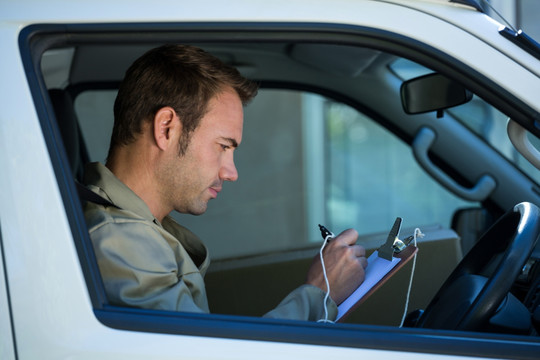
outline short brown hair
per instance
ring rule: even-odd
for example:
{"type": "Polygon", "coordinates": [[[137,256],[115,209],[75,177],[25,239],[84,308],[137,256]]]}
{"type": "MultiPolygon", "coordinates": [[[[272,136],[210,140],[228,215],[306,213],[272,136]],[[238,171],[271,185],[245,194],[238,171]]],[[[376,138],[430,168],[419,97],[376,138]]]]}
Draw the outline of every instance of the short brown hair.
{"type": "Polygon", "coordinates": [[[133,63],[127,71],[125,77],[120,86],[114,106],[114,124],[109,153],[110,158],[116,147],[133,142],[138,134],[142,133],[144,121],[151,121],[158,110],[166,106],[173,107],[182,122],[183,131],[179,149],[181,155],[187,148],[192,132],[196,129],[207,110],[209,101],[215,96],[228,88],[234,89],[245,106],[257,93],[257,85],[244,77],[234,67],[227,65],[217,58],[201,49],[193,46],[183,45],[163,45],[147,52],[133,63]]]}

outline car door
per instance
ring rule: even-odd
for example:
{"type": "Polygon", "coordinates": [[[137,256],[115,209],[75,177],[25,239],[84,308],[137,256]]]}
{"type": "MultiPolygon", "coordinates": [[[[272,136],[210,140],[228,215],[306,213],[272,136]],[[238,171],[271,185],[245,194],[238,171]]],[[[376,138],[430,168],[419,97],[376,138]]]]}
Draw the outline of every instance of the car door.
{"type": "MultiPolygon", "coordinates": [[[[418,226],[428,234],[419,254],[432,254],[419,261],[415,278],[428,283],[435,273],[442,278],[461,259],[459,236],[449,225],[455,211],[471,202],[458,196],[425,174],[413,158],[414,141],[426,127],[436,133],[436,142],[416,150],[430,155],[431,163],[461,186],[472,188],[486,171],[499,185],[489,196],[471,201],[496,215],[522,200],[538,202],[534,181],[448,113],[440,119],[433,113],[405,117],[398,91],[404,79],[386,66],[401,58],[451,77],[528,128],[536,112],[529,91],[538,90],[538,82],[522,83],[534,73],[526,65],[533,61],[527,57],[521,65],[492,46],[482,36],[469,34],[464,23],[459,26],[400,4],[400,12],[392,12],[392,3],[364,2],[364,10],[344,24],[337,18],[323,23],[299,22],[280,13],[269,23],[252,22],[249,14],[242,18],[247,22],[200,22],[203,17],[175,23],[112,23],[99,18],[61,25],[32,25],[19,34],[21,55],[31,94],[19,91],[37,110],[32,122],[39,125],[51,162],[39,161],[49,182],[56,181],[54,210],[64,210],[66,219],[46,214],[39,220],[63,231],[49,238],[57,265],[46,270],[65,295],[67,283],[72,296],[59,296],[29,272],[17,272],[18,283],[30,284],[50,305],[44,316],[35,316],[38,327],[20,327],[20,346],[29,354],[42,352],[56,335],[65,335],[74,341],[63,344],[55,354],[83,354],[90,350],[103,357],[186,357],[219,358],[228,353],[240,358],[266,357],[396,356],[432,358],[437,355],[511,357],[535,357],[539,346],[534,337],[391,327],[400,318],[406,297],[396,306],[394,288],[369,310],[353,324],[324,324],[261,319],[257,317],[287,286],[303,276],[305,267],[322,241],[315,225],[320,221],[338,233],[343,227],[362,225],[361,241],[372,251],[385,239],[396,215],[405,217],[404,236],[418,226]],[[237,183],[244,192],[226,188],[221,204],[206,218],[212,226],[190,219],[190,226],[208,238],[216,258],[213,274],[209,274],[208,287],[214,302],[227,304],[215,314],[195,314],[124,308],[107,303],[75,190],[76,171],[68,160],[74,154],[84,160],[104,160],[112,99],[126,66],[147,48],[166,42],[182,42],[198,45],[221,57],[261,83],[261,102],[246,110],[246,130],[253,140],[240,161],[252,185],[237,183]],[[80,122],[84,147],[67,148],[69,142],[61,138],[60,112],[55,110],[49,92],[60,87],[74,102],[74,115],[80,122]],[[58,74],[46,61],[57,56],[66,61],[58,74]],[[513,74],[495,78],[493,69],[506,68],[513,74]],[[30,346],[44,328],[48,329],[38,346],[30,346]],[[451,41],[440,43],[439,34],[454,33],[451,41]],[[491,58],[491,63],[477,65],[479,56],[491,58]],[[398,23],[405,16],[412,23],[405,28],[398,23]],[[257,294],[251,301],[238,289],[257,294]],[[381,20],[376,16],[380,12],[390,15],[381,20]],[[64,320],[49,324],[50,318],[64,320]],[[426,32],[426,24],[435,27],[426,32]]],[[[18,286],[15,296],[30,314],[43,314],[29,305],[18,286]]],[[[405,294],[411,268],[401,271],[400,294],[405,294]]],[[[45,196],[31,187],[25,204],[45,196]]],[[[26,263],[39,263],[43,252],[33,255],[30,250],[26,263]]],[[[17,223],[19,212],[7,213],[9,224],[17,223]]],[[[25,153],[24,162],[30,167],[38,162],[25,153]]],[[[493,31],[496,26],[485,18],[481,25],[493,31]]],[[[19,187],[32,184],[26,179],[19,179],[19,187]]]]}
{"type": "Polygon", "coordinates": [[[12,313],[10,303],[10,299],[6,282],[6,267],[4,263],[4,254],[2,238],[2,232],[0,226],[0,315],[3,320],[0,324],[0,332],[3,336],[0,340],[0,356],[3,359],[16,359],[15,345],[12,326],[13,322],[12,317],[12,313]]]}

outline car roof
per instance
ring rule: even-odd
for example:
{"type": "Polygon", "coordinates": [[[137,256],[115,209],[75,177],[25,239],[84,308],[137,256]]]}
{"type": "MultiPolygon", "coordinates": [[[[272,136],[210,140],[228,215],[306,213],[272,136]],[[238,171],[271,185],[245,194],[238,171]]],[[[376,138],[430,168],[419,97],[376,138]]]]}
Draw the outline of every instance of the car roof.
{"type": "Polygon", "coordinates": [[[303,20],[320,21],[335,14],[340,14],[345,21],[348,16],[361,16],[361,11],[348,12],[349,9],[360,9],[376,3],[391,4],[435,14],[448,21],[453,19],[448,10],[457,9],[477,12],[480,7],[474,5],[475,1],[440,0],[334,0],[331,7],[326,0],[297,0],[293,1],[279,0],[270,2],[263,0],[254,0],[247,2],[240,0],[232,0],[225,2],[217,0],[200,0],[196,2],[165,0],[159,0],[152,2],[151,6],[134,3],[126,10],[126,3],[122,1],[117,2],[104,0],[81,0],[76,2],[61,0],[50,0],[46,2],[38,0],[19,0],[8,5],[4,4],[0,15],[0,19],[34,22],[48,21],[76,23],[92,19],[102,22],[116,22],[145,20],[160,21],[171,21],[193,19],[197,18],[201,21],[242,21],[248,18],[255,21],[282,20],[303,20]]]}
{"type": "Polygon", "coordinates": [[[136,24],[166,23],[170,24],[187,23],[257,23],[262,26],[266,23],[310,24],[334,24],[369,27],[383,31],[396,31],[395,25],[399,25],[399,33],[403,35],[416,34],[420,31],[435,34],[434,47],[443,42],[460,42],[446,33],[442,26],[445,22],[471,34],[518,61],[539,77],[540,75],[537,59],[532,56],[522,55],[523,51],[502,37],[497,31],[492,31],[502,25],[479,11],[475,1],[423,0],[336,0],[331,2],[318,0],[280,0],[271,2],[256,0],[247,2],[239,0],[224,1],[206,0],[191,2],[164,0],[156,0],[151,3],[132,3],[127,10],[125,2],[101,0],[92,1],[82,0],[76,2],[61,0],[52,0],[45,2],[37,0],[22,0],[1,5],[0,21],[24,26],[34,24],[136,24]],[[430,14],[433,20],[419,23],[412,17],[430,14]],[[490,21],[479,21],[480,16],[490,21]],[[384,17],[386,21],[380,21],[384,17]],[[474,5],[463,5],[469,3],[474,5]]]}

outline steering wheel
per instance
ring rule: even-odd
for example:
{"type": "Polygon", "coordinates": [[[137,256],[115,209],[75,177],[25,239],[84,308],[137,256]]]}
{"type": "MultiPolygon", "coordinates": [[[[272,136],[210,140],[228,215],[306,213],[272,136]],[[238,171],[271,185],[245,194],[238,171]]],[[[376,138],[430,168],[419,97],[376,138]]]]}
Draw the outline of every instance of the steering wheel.
{"type": "Polygon", "coordinates": [[[532,203],[524,202],[518,204],[499,219],[479,240],[459,264],[442,286],[417,322],[416,327],[439,329],[466,330],[480,330],[496,312],[498,308],[505,298],[529,257],[540,235],[540,209],[532,203]],[[483,275],[496,265],[489,278],[483,275]]]}

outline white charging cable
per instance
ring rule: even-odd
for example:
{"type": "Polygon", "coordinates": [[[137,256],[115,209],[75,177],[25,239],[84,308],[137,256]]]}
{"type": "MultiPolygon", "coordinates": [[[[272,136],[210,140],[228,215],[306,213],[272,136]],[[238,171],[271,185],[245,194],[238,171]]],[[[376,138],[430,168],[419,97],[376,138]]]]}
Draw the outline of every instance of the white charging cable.
{"type": "Polygon", "coordinates": [[[334,234],[330,232],[325,238],[319,252],[320,259],[326,286],[327,290],[324,299],[324,305],[323,303],[324,308],[325,318],[323,319],[319,319],[318,322],[330,323],[334,323],[335,322],[329,319],[328,318],[328,310],[327,303],[330,296],[330,287],[326,271],[323,255],[323,251],[329,240],[329,239],[334,238],[334,234]]]}
{"type": "MultiPolygon", "coordinates": [[[[407,314],[408,310],[409,302],[412,286],[415,269],[416,263],[416,257],[417,253],[415,253],[413,257],[413,262],[409,284],[406,297],[405,307],[401,322],[399,326],[400,328],[403,327],[407,314]]],[[[421,237],[420,238],[424,237],[424,235],[419,228],[415,228],[414,232],[413,237],[414,246],[417,247],[417,237],[421,237]]]]}

